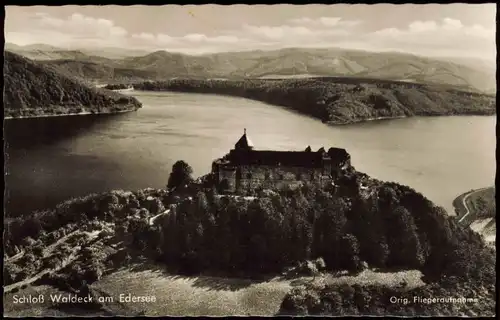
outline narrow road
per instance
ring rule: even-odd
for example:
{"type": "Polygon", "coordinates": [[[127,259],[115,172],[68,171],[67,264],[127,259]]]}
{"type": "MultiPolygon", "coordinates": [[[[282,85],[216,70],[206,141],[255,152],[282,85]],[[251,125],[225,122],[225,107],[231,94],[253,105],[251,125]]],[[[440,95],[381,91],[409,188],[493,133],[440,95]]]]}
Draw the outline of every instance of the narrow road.
{"type": "Polygon", "coordinates": [[[462,202],[463,205],[466,211],[466,213],[462,216],[458,222],[461,223],[471,212],[466,203],[466,201],[470,195],[483,191],[490,188],[491,187],[486,187],[484,188],[478,189],[468,193],[468,194],[463,197],[462,202]]]}
{"type": "MultiPolygon", "coordinates": [[[[76,230],[62,237],[52,244],[44,248],[44,255],[52,251],[56,246],[65,241],[71,236],[77,232],[79,230],[76,230]]],[[[12,262],[16,261],[24,256],[25,252],[25,250],[21,250],[19,253],[6,259],[5,262],[12,262]]]]}
{"type": "Polygon", "coordinates": [[[43,255],[45,256],[50,254],[56,247],[65,242],[72,236],[80,232],[78,229],[74,231],[69,233],[55,241],[55,242],[44,248],[43,255]]]}
{"type": "Polygon", "coordinates": [[[149,219],[149,225],[153,225],[155,220],[159,217],[163,215],[168,214],[170,211],[170,209],[167,209],[167,210],[154,216],[150,218],[149,219]]]}
{"type": "Polygon", "coordinates": [[[21,251],[13,256],[10,257],[5,260],[5,262],[11,262],[15,261],[19,259],[23,256],[24,256],[25,252],[26,251],[22,250],[21,251]]]}

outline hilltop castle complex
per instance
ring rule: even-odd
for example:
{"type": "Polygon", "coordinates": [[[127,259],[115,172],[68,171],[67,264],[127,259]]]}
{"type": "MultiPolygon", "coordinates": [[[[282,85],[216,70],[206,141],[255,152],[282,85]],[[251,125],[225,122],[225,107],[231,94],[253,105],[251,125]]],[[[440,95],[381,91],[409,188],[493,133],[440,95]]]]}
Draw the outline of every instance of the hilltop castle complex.
{"type": "Polygon", "coordinates": [[[350,166],[350,156],[345,149],[331,148],[327,151],[322,147],[314,153],[309,146],[305,151],[278,151],[256,150],[247,135],[246,128],[244,133],[229,153],[222,158],[215,160],[212,165],[212,170],[218,187],[221,192],[230,193],[247,194],[258,189],[295,187],[305,182],[315,182],[324,185],[330,183],[338,176],[341,171],[350,166]]]}

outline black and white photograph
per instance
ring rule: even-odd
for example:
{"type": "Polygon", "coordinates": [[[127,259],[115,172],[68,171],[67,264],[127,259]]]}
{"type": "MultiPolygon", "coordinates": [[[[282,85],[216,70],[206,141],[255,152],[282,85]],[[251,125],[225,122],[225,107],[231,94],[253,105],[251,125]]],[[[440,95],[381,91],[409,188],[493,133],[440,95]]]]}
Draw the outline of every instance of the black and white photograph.
{"type": "Polygon", "coordinates": [[[313,316],[496,317],[496,204],[495,200],[496,150],[496,7],[495,3],[403,4],[375,4],[159,5],[113,5],[5,6],[3,83],[4,149],[3,316],[24,317],[313,316]]]}

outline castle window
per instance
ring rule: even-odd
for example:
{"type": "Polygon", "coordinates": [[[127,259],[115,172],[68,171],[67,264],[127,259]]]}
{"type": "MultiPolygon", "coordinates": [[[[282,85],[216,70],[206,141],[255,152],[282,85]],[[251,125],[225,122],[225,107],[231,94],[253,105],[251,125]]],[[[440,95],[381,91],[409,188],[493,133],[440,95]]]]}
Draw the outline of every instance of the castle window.
{"type": "Polygon", "coordinates": [[[279,180],[284,180],[284,175],[283,174],[279,174],[279,180]]]}
{"type": "Polygon", "coordinates": [[[302,180],[302,174],[301,173],[297,173],[296,176],[296,180],[298,180],[298,181],[302,180]]]}

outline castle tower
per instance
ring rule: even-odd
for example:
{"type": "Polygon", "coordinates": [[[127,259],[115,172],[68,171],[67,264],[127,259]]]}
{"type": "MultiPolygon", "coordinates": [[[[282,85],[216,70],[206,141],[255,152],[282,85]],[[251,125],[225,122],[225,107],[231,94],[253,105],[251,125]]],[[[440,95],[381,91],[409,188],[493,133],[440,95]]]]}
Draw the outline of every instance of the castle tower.
{"type": "Polygon", "coordinates": [[[235,145],[235,150],[252,150],[254,147],[253,143],[251,141],[248,137],[246,133],[246,129],[245,127],[243,136],[241,137],[235,145]]]}

